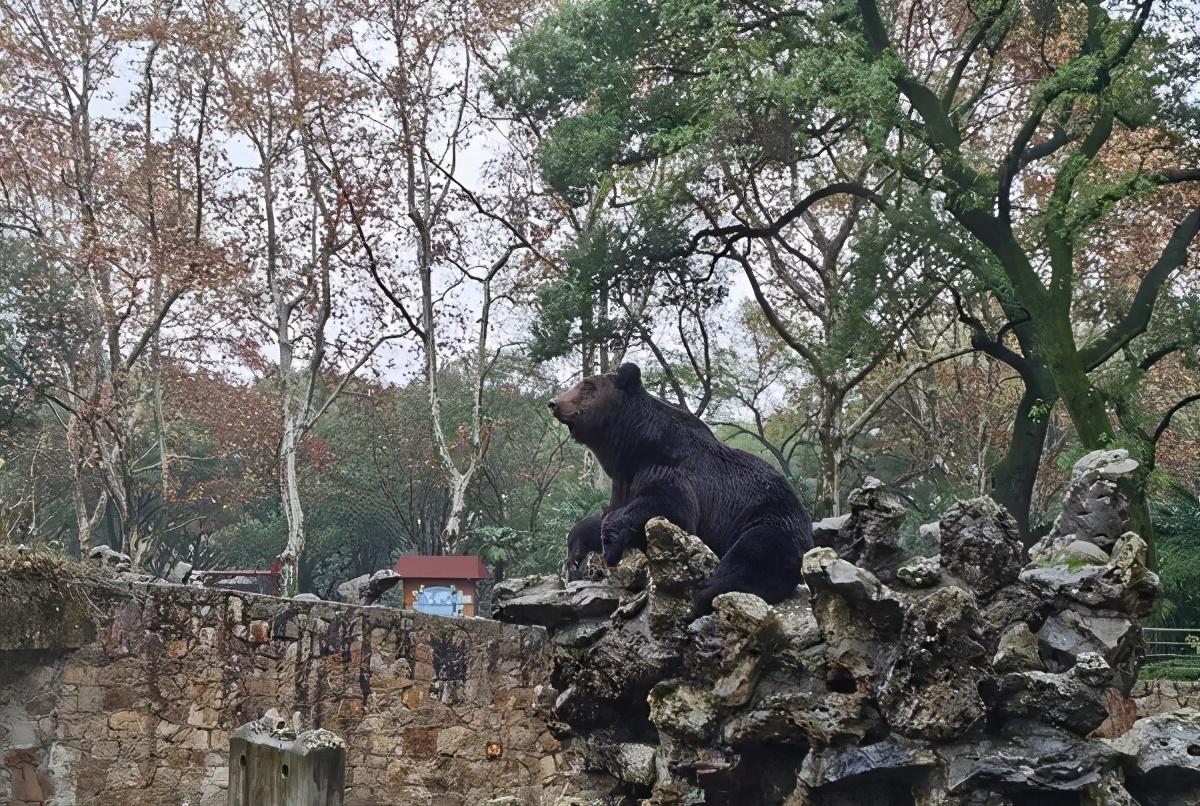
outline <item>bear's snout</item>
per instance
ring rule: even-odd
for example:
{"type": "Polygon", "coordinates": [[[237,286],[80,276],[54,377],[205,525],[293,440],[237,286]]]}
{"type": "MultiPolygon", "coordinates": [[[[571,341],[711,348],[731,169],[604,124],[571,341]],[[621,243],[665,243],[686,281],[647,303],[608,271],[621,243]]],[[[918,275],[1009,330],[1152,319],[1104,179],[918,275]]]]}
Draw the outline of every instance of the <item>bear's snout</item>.
{"type": "Polygon", "coordinates": [[[546,405],[551,412],[555,411],[557,407],[556,401],[552,399],[552,400],[548,401],[546,405]]]}

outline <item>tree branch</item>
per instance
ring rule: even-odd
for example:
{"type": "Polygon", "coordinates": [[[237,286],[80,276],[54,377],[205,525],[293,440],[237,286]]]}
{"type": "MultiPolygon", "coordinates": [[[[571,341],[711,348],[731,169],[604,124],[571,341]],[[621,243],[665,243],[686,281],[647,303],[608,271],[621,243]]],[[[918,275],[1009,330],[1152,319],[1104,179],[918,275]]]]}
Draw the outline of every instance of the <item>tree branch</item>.
{"type": "Polygon", "coordinates": [[[1159,257],[1149,272],[1143,277],[1128,311],[1122,320],[1111,327],[1105,335],[1088,347],[1080,351],[1080,356],[1087,370],[1095,369],[1133,339],[1144,332],[1148,326],[1161,288],[1175,271],[1186,263],[1189,248],[1200,229],[1200,207],[1197,207],[1176,227],[1159,257]]]}

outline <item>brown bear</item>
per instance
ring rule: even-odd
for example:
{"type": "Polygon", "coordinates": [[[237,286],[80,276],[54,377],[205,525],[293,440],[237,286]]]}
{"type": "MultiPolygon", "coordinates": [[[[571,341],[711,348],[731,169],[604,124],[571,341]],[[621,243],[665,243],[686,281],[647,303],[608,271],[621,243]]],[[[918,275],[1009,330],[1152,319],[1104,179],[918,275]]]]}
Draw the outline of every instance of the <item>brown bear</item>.
{"type": "Polygon", "coordinates": [[[760,458],[723,444],[699,418],[650,394],[642,384],[639,366],[626,362],[614,373],[586,378],[547,404],[555,417],[567,426],[573,438],[590,449],[612,481],[612,495],[605,512],[579,520],[568,539],[568,569],[581,562],[589,551],[600,551],[608,565],[616,565],[627,546],[644,546],[646,521],[659,515],[696,535],[717,554],[721,561],[709,582],[694,595],[695,616],[711,612],[713,598],[722,593],[738,590],[755,594],[772,604],[787,598],[801,581],[801,557],[812,545],[811,518],[784,477],[760,458]]]}

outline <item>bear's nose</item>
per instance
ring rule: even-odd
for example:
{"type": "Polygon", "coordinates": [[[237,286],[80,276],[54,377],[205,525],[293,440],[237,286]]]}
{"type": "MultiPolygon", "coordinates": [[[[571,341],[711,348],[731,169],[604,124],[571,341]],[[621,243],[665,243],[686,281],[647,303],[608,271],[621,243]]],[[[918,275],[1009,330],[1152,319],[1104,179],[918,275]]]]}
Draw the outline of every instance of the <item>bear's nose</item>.
{"type": "Polygon", "coordinates": [[[547,402],[547,406],[550,411],[555,411],[557,406],[556,401],[553,399],[547,402]]]}

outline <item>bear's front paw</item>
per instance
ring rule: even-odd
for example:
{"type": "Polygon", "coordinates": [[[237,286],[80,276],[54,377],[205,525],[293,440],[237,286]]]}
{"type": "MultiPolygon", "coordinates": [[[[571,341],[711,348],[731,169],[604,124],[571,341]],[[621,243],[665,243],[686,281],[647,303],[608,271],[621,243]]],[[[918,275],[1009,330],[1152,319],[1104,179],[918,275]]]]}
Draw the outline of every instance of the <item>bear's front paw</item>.
{"type": "Polygon", "coordinates": [[[601,537],[602,555],[607,565],[616,566],[620,561],[623,554],[624,542],[620,536],[620,532],[615,523],[611,523],[606,516],[601,529],[601,537]]]}

